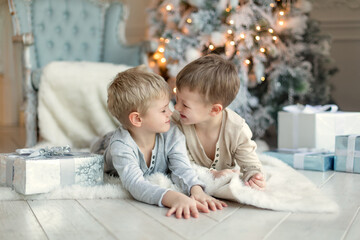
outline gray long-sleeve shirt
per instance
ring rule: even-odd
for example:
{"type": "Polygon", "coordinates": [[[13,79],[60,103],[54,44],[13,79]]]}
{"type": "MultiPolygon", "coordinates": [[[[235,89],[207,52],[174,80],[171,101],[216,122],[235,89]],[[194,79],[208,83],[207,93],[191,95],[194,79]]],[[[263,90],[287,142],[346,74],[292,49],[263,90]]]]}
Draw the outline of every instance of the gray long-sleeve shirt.
{"type": "Polygon", "coordinates": [[[191,166],[187,154],[185,142],[185,138],[181,131],[175,125],[171,124],[170,130],[165,133],[160,133],[156,134],[156,138],[155,145],[152,151],[150,166],[147,166],[143,155],[136,143],[133,139],[128,131],[120,127],[115,131],[105,152],[105,161],[108,169],[115,168],[120,178],[123,185],[130,193],[137,200],[151,204],[162,206],[162,199],[166,192],[171,189],[166,189],[151,183],[144,178],[154,173],[159,172],[166,174],[170,174],[172,181],[184,192],[190,195],[191,186],[199,185],[204,188],[204,184],[199,180],[195,172],[191,166]]]}

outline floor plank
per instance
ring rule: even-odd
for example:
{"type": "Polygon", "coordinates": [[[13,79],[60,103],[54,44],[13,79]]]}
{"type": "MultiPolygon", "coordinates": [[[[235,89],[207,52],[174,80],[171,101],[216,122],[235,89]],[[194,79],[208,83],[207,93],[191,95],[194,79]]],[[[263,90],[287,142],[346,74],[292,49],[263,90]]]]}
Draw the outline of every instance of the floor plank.
{"type": "Polygon", "coordinates": [[[182,239],[179,235],[171,231],[153,218],[145,214],[124,200],[118,199],[110,199],[108,200],[79,200],[79,202],[84,208],[110,231],[120,239],[137,239],[141,240],[152,239],[164,240],[171,239],[173,240],[182,239]]]}
{"type": "Polygon", "coordinates": [[[360,205],[360,175],[341,173],[337,172],[322,188],[323,192],[335,200],[338,204],[340,208],[339,212],[330,214],[296,213],[291,214],[285,221],[281,223],[277,229],[272,232],[268,239],[280,240],[283,239],[341,239],[345,232],[352,223],[358,224],[357,219],[353,222],[354,217],[360,205]]]}
{"type": "Polygon", "coordinates": [[[13,239],[17,240],[24,239],[47,239],[47,238],[39,223],[30,208],[26,201],[0,201],[0,239],[13,239]]]}
{"type": "Polygon", "coordinates": [[[217,224],[216,227],[205,233],[200,239],[249,239],[253,240],[258,239],[263,239],[273,228],[278,222],[287,217],[289,213],[259,209],[251,206],[244,206],[239,209],[233,214],[220,223],[217,224]]]}
{"type": "Polygon", "coordinates": [[[143,203],[133,200],[129,200],[129,203],[141,210],[148,215],[151,216],[159,222],[173,231],[182,236],[186,239],[197,239],[217,225],[217,221],[210,218],[204,213],[199,214],[199,218],[180,219],[176,219],[174,215],[167,217],[165,215],[169,208],[161,208],[156,206],[143,203]]]}
{"type": "Polygon", "coordinates": [[[50,239],[61,239],[59,240],[68,239],[114,239],[116,238],[112,235],[98,222],[75,200],[35,200],[33,201],[28,201],[30,206],[47,235],[50,239]]]}
{"type": "Polygon", "coordinates": [[[360,237],[360,206],[357,210],[356,214],[355,212],[354,218],[347,232],[345,232],[344,237],[344,239],[349,240],[358,240],[360,237]]]}

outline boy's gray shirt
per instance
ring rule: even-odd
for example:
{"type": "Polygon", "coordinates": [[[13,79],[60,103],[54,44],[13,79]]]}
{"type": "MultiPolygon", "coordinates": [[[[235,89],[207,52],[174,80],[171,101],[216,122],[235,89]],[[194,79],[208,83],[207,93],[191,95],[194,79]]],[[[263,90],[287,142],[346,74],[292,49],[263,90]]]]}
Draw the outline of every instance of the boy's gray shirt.
{"type": "Polygon", "coordinates": [[[145,179],[145,177],[158,172],[165,174],[170,174],[171,179],[185,194],[190,195],[191,186],[198,185],[204,188],[204,184],[199,180],[188,159],[184,135],[172,122],[169,131],[156,134],[155,146],[152,151],[150,166],[147,166],[143,155],[136,143],[126,129],[119,127],[114,133],[104,154],[106,166],[112,165],[116,170],[120,178],[123,185],[135,199],[147,203],[162,206],[162,199],[166,192],[170,190],[151,183],[145,179]]]}

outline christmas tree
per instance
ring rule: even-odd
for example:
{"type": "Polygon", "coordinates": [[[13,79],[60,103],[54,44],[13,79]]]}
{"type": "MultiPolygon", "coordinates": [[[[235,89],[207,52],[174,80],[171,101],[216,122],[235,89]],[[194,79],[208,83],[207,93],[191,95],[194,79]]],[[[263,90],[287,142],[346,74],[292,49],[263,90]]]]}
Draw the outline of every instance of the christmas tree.
{"type": "Polygon", "coordinates": [[[329,37],[320,33],[319,24],[308,16],[311,10],[311,4],[305,0],[212,0],[155,0],[149,11],[149,36],[154,46],[150,58],[150,65],[158,68],[163,76],[168,79],[173,79],[176,75],[185,65],[199,57],[211,53],[219,54],[232,61],[237,66],[241,84],[240,90],[236,98],[229,107],[246,119],[255,137],[262,137],[269,126],[276,122],[277,112],[285,105],[297,103],[317,105],[330,102],[330,88],[329,77],[335,73],[336,69],[330,56],[330,41],[329,37]]]}

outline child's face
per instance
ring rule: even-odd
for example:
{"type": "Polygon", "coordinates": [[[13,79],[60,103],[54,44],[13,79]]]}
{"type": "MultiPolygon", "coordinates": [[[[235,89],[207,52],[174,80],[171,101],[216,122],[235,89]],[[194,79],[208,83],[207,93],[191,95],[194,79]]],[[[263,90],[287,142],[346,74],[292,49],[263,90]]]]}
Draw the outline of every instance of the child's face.
{"type": "Polygon", "coordinates": [[[168,131],[170,127],[170,117],[172,114],[171,110],[169,108],[169,98],[168,96],[164,96],[152,101],[146,113],[142,118],[142,127],[149,132],[160,133],[168,131]]]}
{"type": "Polygon", "coordinates": [[[180,120],[183,124],[187,125],[194,124],[198,124],[206,121],[210,119],[210,113],[212,108],[212,104],[206,104],[204,101],[202,96],[196,91],[191,91],[187,88],[180,90],[182,91],[177,90],[176,95],[176,102],[175,109],[179,112],[181,117],[180,120]]]}

